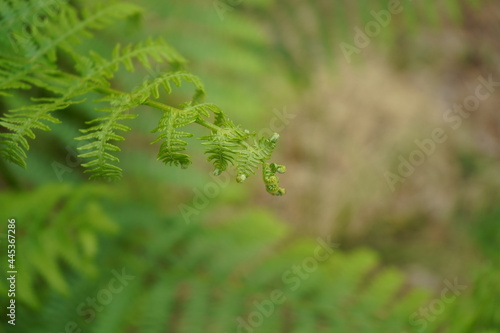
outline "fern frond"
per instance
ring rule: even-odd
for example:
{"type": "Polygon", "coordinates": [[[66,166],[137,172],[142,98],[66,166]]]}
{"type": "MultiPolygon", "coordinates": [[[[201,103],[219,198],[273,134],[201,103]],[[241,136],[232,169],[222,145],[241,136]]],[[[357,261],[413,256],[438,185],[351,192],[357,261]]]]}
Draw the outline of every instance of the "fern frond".
{"type": "Polygon", "coordinates": [[[239,143],[240,139],[236,138],[229,134],[225,133],[221,131],[216,131],[210,135],[199,138],[202,140],[206,140],[202,144],[211,147],[204,152],[208,155],[207,160],[212,163],[215,169],[213,174],[217,175],[226,170],[229,164],[234,165],[236,157],[235,150],[239,148],[239,143]]]}
{"type": "Polygon", "coordinates": [[[26,167],[26,151],[30,149],[27,138],[35,139],[35,135],[33,131],[35,129],[46,131],[51,130],[47,123],[61,123],[58,119],[49,114],[54,111],[66,108],[73,103],[67,102],[55,101],[51,102],[43,103],[22,107],[4,115],[0,120],[0,125],[10,130],[12,133],[0,133],[0,155],[4,158],[24,168],[26,167]]]}
{"type": "MultiPolygon", "coordinates": [[[[141,12],[141,8],[129,3],[124,3],[104,2],[92,7],[85,7],[79,12],[73,7],[66,5],[61,6],[57,15],[49,20],[43,20],[44,25],[39,27],[34,31],[30,33],[31,40],[37,45],[37,49],[32,52],[29,50],[23,54],[33,63],[37,63],[42,57],[48,57],[52,62],[55,58],[55,50],[58,48],[71,52],[73,45],[80,42],[84,38],[88,38],[92,36],[91,31],[101,29],[119,19],[141,12]]],[[[34,28],[30,25],[30,30],[34,28]]]]}
{"type": "Polygon", "coordinates": [[[172,93],[172,88],[171,83],[178,87],[182,86],[182,81],[194,84],[196,90],[195,95],[197,97],[205,96],[205,89],[200,79],[196,76],[185,71],[178,71],[176,72],[171,72],[165,73],[151,80],[148,80],[144,82],[129,95],[132,101],[141,104],[151,97],[158,99],[160,95],[159,89],[161,85],[167,94],[172,93]]]}
{"type": "Polygon", "coordinates": [[[110,141],[123,141],[124,137],[115,133],[118,131],[128,132],[131,128],[118,122],[121,120],[129,119],[133,119],[138,115],[123,113],[131,108],[129,105],[116,105],[108,108],[99,109],[97,111],[109,113],[108,115],[86,122],[89,124],[99,123],[87,129],[79,130],[86,135],[75,138],[78,140],[91,140],[92,142],[78,148],[80,150],[87,150],[88,152],[77,155],[81,158],[88,158],[92,160],[81,165],[86,168],[85,173],[92,173],[90,179],[100,177],[98,178],[117,179],[121,177],[121,169],[111,162],[120,162],[118,158],[108,152],[113,152],[120,151],[119,147],[108,142],[110,141]]]}
{"type": "Polygon", "coordinates": [[[29,72],[24,68],[24,64],[20,61],[0,58],[0,94],[6,96],[11,95],[6,92],[1,91],[3,90],[14,89],[28,89],[32,86],[29,81],[30,79],[29,72]]]}
{"type": "Polygon", "coordinates": [[[277,143],[277,141],[279,138],[279,134],[275,133],[268,139],[260,138],[258,142],[258,143],[255,144],[256,149],[262,161],[265,161],[270,159],[275,148],[277,143]]]}
{"type": "MultiPolygon", "coordinates": [[[[208,156],[207,160],[213,164],[214,168],[214,174],[218,175],[227,169],[229,165],[235,165],[236,163],[238,149],[245,147],[246,141],[250,137],[250,132],[241,128],[240,126],[235,126],[233,122],[227,118],[223,111],[214,105],[210,105],[208,109],[210,111],[215,115],[215,119],[213,123],[214,127],[211,127],[212,131],[210,135],[201,137],[200,140],[206,141],[201,144],[209,147],[205,152],[208,156]]],[[[208,115],[202,113],[203,116],[208,117],[208,115]]],[[[202,104],[201,107],[208,104],[202,104]]]]}
{"type": "Polygon", "coordinates": [[[208,155],[208,159],[215,167],[214,174],[217,175],[226,170],[230,164],[235,165],[238,172],[236,179],[240,183],[246,180],[251,174],[255,174],[255,170],[261,165],[263,170],[263,179],[268,193],[275,195],[281,195],[285,194],[285,190],[279,186],[279,178],[274,174],[279,173],[285,173],[286,167],[275,163],[268,164],[266,161],[270,159],[279,137],[277,133],[273,134],[269,139],[262,138],[255,140],[252,146],[246,141],[255,134],[236,126],[221,112],[214,110],[215,118],[214,127],[206,126],[212,129],[212,133],[199,139],[206,140],[203,144],[210,147],[204,152],[208,155]]]}
{"type": "MultiPolygon", "coordinates": [[[[72,80],[73,84],[69,88],[63,86],[64,81],[55,84],[60,74],[52,68],[35,65],[30,69],[43,69],[35,75],[29,72],[29,67],[8,61],[0,62],[0,90],[15,89],[28,89],[33,85],[44,88],[58,94],[64,94],[62,98],[57,99],[58,103],[50,103],[36,106],[36,113],[25,108],[19,109],[26,111],[18,114],[14,117],[6,116],[8,118],[17,119],[18,124],[26,122],[22,127],[16,126],[4,118],[0,124],[15,133],[2,134],[2,155],[17,164],[25,167],[25,152],[29,147],[25,137],[35,138],[32,129],[38,128],[47,130],[48,128],[39,125],[38,118],[43,119],[43,115],[51,111],[62,109],[75,102],[67,102],[72,98],[79,96],[99,87],[109,85],[107,80],[113,76],[121,63],[129,70],[134,70],[133,60],[137,59],[146,67],[151,67],[150,57],[159,62],[165,60],[175,63],[181,63],[185,60],[167,44],[160,40],[149,39],[134,46],[130,45],[121,50],[119,46],[115,47],[113,60],[109,61],[95,53],[91,53],[92,58],[80,57],[78,64],[83,76],[72,80]],[[11,71],[14,75],[8,76],[11,71]],[[9,70],[4,69],[8,66],[9,70]]],[[[193,83],[198,91],[205,91],[201,82],[197,77],[188,73],[180,72],[169,77],[177,85],[180,79],[193,83]]],[[[98,174],[106,175],[112,166],[107,165],[105,171],[102,156],[95,166],[101,165],[94,171],[98,174]]],[[[143,97],[148,93],[147,89],[138,90],[143,97]]],[[[163,81],[170,92],[172,88],[163,81]]],[[[136,103],[127,107],[130,108],[141,103],[136,103]]],[[[105,136],[100,139],[106,141],[107,137],[105,136]]],[[[94,166],[94,164],[87,164],[87,167],[94,166]]],[[[104,144],[101,148],[108,147],[104,144]]],[[[109,120],[114,120],[112,116],[109,120]]]]}
{"type": "MultiPolygon", "coordinates": [[[[198,104],[192,105],[193,101],[185,103],[182,109],[175,108],[164,105],[164,113],[157,128],[152,131],[154,133],[158,132],[161,133],[152,143],[153,144],[163,140],[158,155],[158,159],[169,165],[181,166],[183,168],[187,168],[191,162],[189,156],[180,152],[185,151],[187,143],[181,139],[194,136],[192,134],[176,131],[177,128],[186,126],[192,123],[197,122],[207,126],[211,126],[211,124],[202,120],[203,116],[208,117],[211,111],[215,113],[222,112],[216,105],[208,103],[198,104]]],[[[198,91],[201,91],[202,86],[194,83],[198,91]]]]}
{"type": "Polygon", "coordinates": [[[245,181],[251,174],[255,174],[255,169],[257,169],[260,162],[253,148],[248,149],[239,151],[236,160],[237,164],[237,168],[238,174],[236,180],[240,183],[245,181]]]}
{"type": "Polygon", "coordinates": [[[114,75],[121,65],[126,69],[132,73],[135,69],[134,60],[139,61],[145,69],[151,69],[152,65],[151,58],[158,63],[166,61],[177,67],[182,66],[185,61],[177,52],[161,39],[155,39],[149,38],[144,42],[140,42],[136,45],[130,44],[123,48],[119,44],[114,48],[111,61],[106,59],[95,52],[90,52],[89,57],[83,56],[75,56],[76,69],[80,76],[68,90],[65,97],[68,98],[82,94],[99,87],[105,87],[109,86],[109,81],[114,75]]]}
{"type": "MultiPolygon", "coordinates": [[[[45,3],[45,13],[50,13],[49,17],[42,17],[41,13],[30,15],[29,25],[22,25],[19,29],[6,32],[15,46],[16,56],[23,59],[21,68],[13,68],[12,63],[0,56],[0,82],[0,90],[15,89],[21,88],[26,89],[35,83],[30,80],[39,70],[46,70],[56,59],[56,52],[58,48],[70,54],[76,55],[71,46],[92,35],[90,31],[100,29],[116,20],[140,12],[139,7],[125,3],[108,3],[99,5],[95,7],[82,9],[80,18],[77,10],[63,2],[58,3],[58,11],[54,14],[54,9],[45,3]]],[[[23,11],[17,13],[12,7],[9,16],[4,17],[5,20],[15,20],[18,15],[24,16],[23,11]]],[[[20,1],[18,6],[22,6],[25,1],[20,1]]]]}
{"type": "MultiPolygon", "coordinates": [[[[255,169],[269,159],[277,138],[255,140],[253,145],[246,142],[253,134],[233,124],[215,104],[202,103],[206,93],[203,83],[198,77],[184,70],[185,59],[160,38],[123,46],[115,45],[110,58],[91,50],[84,56],[73,47],[82,40],[92,37],[92,33],[118,19],[140,12],[134,5],[111,2],[94,6],[87,6],[80,10],[65,2],[55,5],[49,0],[42,0],[32,8],[27,1],[15,2],[0,0],[0,9],[5,10],[0,16],[0,22],[5,23],[5,31],[14,52],[3,54],[0,50],[0,95],[8,95],[13,90],[40,88],[50,93],[49,97],[36,100],[38,104],[8,112],[0,121],[0,125],[11,131],[0,135],[0,155],[25,168],[26,151],[29,147],[27,138],[35,138],[34,129],[49,130],[48,123],[59,122],[50,113],[81,101],[89,92],[96,92],[107,96],[103,100],[109,102],[109,107],[96,110],[107,115],[87,122],[92,127],[81,130],[82,134],[77,140],[90,140],[78,149],[83,151],[78,157],[88,159],[83,165],[92,178],[99,177],[115,179],[121,177],[121,169],[114,164],[120,160],[112,153],[121,150],[112,142],[125,140],[118,132],[131,130],[120,121],[137,117],[124,112],[140,105],[145,105],[164,111],[159,123],[152,132],[159,134],[154,143],[161,142],[157,158],[168,165],[176,165],[185,168],[192,162],[185,152],[187,143],[185,139],[194,135],[178,129],[194,122],[210,130],[211,134],[201,138],[208,147],[206,153],[217,174],[227,169],[229,165],[235,165],[239,172],[237,180],[241,182],[249,175],[255,173],[255,169]],[[111,88],[111,80],[121,68],[133,73],[139,65],[150,70],[156,63],[168,63],[170,71],[146,81],[130,92],[123,92],[111,88]],[[188,101],[174,107],[155,101],[160,97],[161,87],[169,95],[175,87],[186,83],[193,84],[194,96],[188,101]],[[74,62],[74,73],[67,72],[56,60],[61,53],[74,62]]],[[[274,178],[266,178],[269,192],[276,194],[282,190],[274,187],[274,178]]],[[[0,36],[0,46],[5,45],[7,38],[0,36]]]]}
{"type": "MultiPolygon", "coordinates": [[[[103,210],[97,202],[105,198],[109,198],[114,194],[110,188],[94,184],[83,184],[75,187],[67,183],[49,184],[35,188],[29,191],[0,192],[0,212],[16,212],[17,232],[22,235],[18,240],[20,246],[24,247],[25,251],[19,251],[19,268],[28,273],[18,278],[19,292],[16,296],[19,302],[35,307],[45,303],[40,294],[40,283],[61,292],[71,290],[64,276],[68,268],[84,273],[87,277],[99,271],[95,265],[94,260],[98,244],[95,240],[100,235],[115,232],[118,226],[103,210]]],[[[35,329],[29,329],[22,332],[35,332],[35,329]]]]}
{"type": "Polygon", "coordinates": [[[279,136],[276,132],[272,137],[268,139],[260,138],[258,141],[254,139],[254,143],[252,146],[248,144],[246,145],[246,149],[238,151],[237,165],[238,173],[238,182],[243,182],[250,174],[254,174],[256,169],[258,165],[263,163],[268,160],[271,156],[279,136]]]}
{"type": "Polygon", "coordinates": [[[155,143],[160,140],[164,140],[160,147],[160,150],[158,154],[158,160],[160,160],[164,163],[168,165],[174,165],[179,166],[184,169],[188,167],[191,162],[189,156],[179,152],[186,150],[185,146],[188,144],[181,138],[193,137],[193,134],[184,132],[180,132],[172,130],[169,130],[164,133],[158,137],[157,141],[153,142],[155,143]]]}
{"type": "MultiPolygon", "coordinates": [[[[204,92],[203,83],[195,76],[186,72],[176,72],[165,74],[152,80],[146,81],[130,93],[122,93],[102,99],[108,101],[113,107],[99,110],[110,113],[109,116],[93,120],[87,123],[101,122],[99,124],[82,131],[87,134],[76,139],[83,140],[95,139],[95,141],[80,148],[82,150],[91,150],[78,156],[82,158],[93,158],[93,160],[82,165],[87,168],[93,168],[85,171],[93,173],[91,178],[102,177],[115,179],[121,177],[121,169],[109,162],[119,162],[118,158],[109,153],[121,150],[116,146],[107,142],[110,140],[121,141],[125,139],[121,136],[116,134],[113,130],[129,131],[129,127],[116,123],[120,120],[135,118],[135,115],[125,115],[123,112],[148,101],[150,97],[159,98],[159,86],[162,85],[167,93],[172,93],[171,81],[178,87],[184,81],[193,83],[197,91],[204,92]]],[[[179,165],[184,168],[190,164],[189,157],[181,152],[186,144],[182,139],[193,135],[177,131],[174,129],[184,126],[195,121],[199,114],[209,115],[207,109],[220,111],[217,107],[211,104],[200,104],[193,106],[188,106],[181,110],[167,107],[158,127],[154,132],[163,132],[153,143],[164,140],[157,158],[169,165],[179,165]]]]}
{"type": "MultiPolygon", "coordinates": [[[[25,124],[30,128],[38,127],[30,127],[31,122],[36,125],[39,113],[43,111],[47,112],[62,108],[77,101],[68,102],[71,100],[90,91],[109,86],[109,80],[119,68],[120,64],[132,72],[135,68],[134,61],[140,62],[145,68],[152,68],[151,59],[160,62],[166,61],[180,66],[185,60],[167,44],[161,40],[149,39],[136,45],[131,44],[122,49],[117,45],[113,52],[113,59],[109,61],[92,51],[89,57],[78,56],[76,67],[83,76],[77,77],[65,74],[45,64],[37,64],[30,67],[30,62],[0,61],[0,90],[19,89],[28,89],[34,86],[40,87],[62,96],[57,101],[57,106],[53,103],[38,107],[38,113],[32,113],[26,112],[22,114],[24,121],[29,117],[33,117],[32,121],[25,124]],[[30,70],[37,70],[31,74],[30,70]],[[49,108],[52,104],[53,110],[49,108]]],[[[24,129],[15,129],[8,121],[4,121],[0,124],[10,130],[14,131],[18,134],[3,134],[4,139],[2,146],[3,156],[10,156],[10,160],[24,167],[26,155],[22,149],[28,150],[24,129]]],[[[186,72],[177,72],[166,76],[150,85],[141,87],[129,95],[141,97],[139,101],[133,99],[127,103],[127,107],[131,108],[142,103],[153,92],[155,84],[163,84],[170,93],[172,87],[166,81],[167,76],[174,84],[179,85],[181,79],[194,84],[197,91],[204,93],[203,85],[197,77],[186,72]]],[[[85,153],[85,157],[95,157],[94,161],[87,163],[86,167],[95,167],[92,172],[96,175],[106,175],[113,178],[120,172],[104,160],[114,160],[109,155],[102,156],[92,155],[98,151],[105,153],[105,148],[110,146],[102,144],[97,151],[85,153]]],[[[105,135],[98,140],[105,144],[109,138],[105,135]]],[[[121,106],[113,110],[119,113],[123,111],[121,106]]],[[[33,137],[34,133],[30,129],[27,137],[33,137]]],[[[107,121],[118,120],[111,116],[107,121]]],[[[111,128],[109,123],[102,128],[111,128]]],[[[97,131],[95,125],[91,132],[97,131]]],[[[116,114],[109,110],[113,116],[116,114]]],[[[122,102],[117,103],[123,106],[122,102]]],[[[99,121],[104,121],[101,117],[99,121]]]]}
{"type": "Polygon", "coordinates": [[[49,19],[54,17],[58,11],[58,9],[66,5],[68,1],[62,0],[43,0],[33,1],[19,0],[14,2],[2,0],[0,3],[0,30],[2,33],[15,30],[19,30],[26,25],[33,25],[40,22],[42,17],[46,19],[49,19]]]}
{"type": "Polygon", "coordinates": [[[208,117],[210,116],[210,112],[212,112],[216,114],[218,113],[222,113],[222,111],[217,105],[210,103],[193,104],[191,101],[186,103],[186,105],[182,108],[186,111],[192,112],[197,114],[200,118],[204,116],[204,117],[208,117]]]}
{"type": "Polygon", "coordinates": [[[192,135],[194,134],[177,131],[176,129],[195,122],[199,114],[192,110],[184,110],[170,107],[165,109],[162,118],[160,119],[158,127],[151,132],[154,133],[161,133],[156,140],[153,141],[152,144],[162,141],[159,152],[157,156],[159,160],[168,165],[180,166],[182,168],[187,168],[191,162],[189,156],[186,154],[180,153],[186,149],[187,142],[181,139],[194,136],[192,135]]]}
{"type": "Polygon", "coordinates": [[[260,138],[258,141],[254,139],[254,145],[245,144],[246,149],[238,151],[238,155],[236,159],[238,174],[236,180],[241,183],[246,180],[250,174],[254,174],[259,164],[262,165],[263,177],[264,183],[266,187],[266,191],[270,194],[280,196],[285,194],[285,189],[279,186],[279,178],[274,174],[279,173],[283,173],[287,170],[285,166],[274,163],[269,164],[266,161],[270,159],[279,137],[278,133],[274,133],[269,139],[260,138]]]}

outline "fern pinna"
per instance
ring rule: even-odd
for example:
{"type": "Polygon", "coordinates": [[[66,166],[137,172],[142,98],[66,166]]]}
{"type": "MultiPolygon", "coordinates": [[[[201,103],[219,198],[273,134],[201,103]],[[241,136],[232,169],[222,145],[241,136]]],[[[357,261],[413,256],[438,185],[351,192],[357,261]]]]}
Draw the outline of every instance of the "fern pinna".
{"type": "MultiPolygon", "coordinates": [[[[91,5],[82,4],[83,8],[76,9],[66,1],[41,0],[36,2],[0,0],[0,94],[6,98],[14,98],[29,90],[42,90],[46,92],[42,98],[31,98],[32,103],[5,112],[0,119],[0,125],[7,130],[0,133],[0,154],[4,159],[26,168],[26,152],[29,148],[28,139],[35,139],[35,130],[49,131],[51,124],[61,122],[53,113],[84,101],[92,93],[98,93],[104,96],[96,102],[105,102],[108,106],[95,109],[103,115],[87,122],[88,128],[81,129],[82,135],[75,139],[84,142],[79,157],[87,160],[82,165],[92,178],[116,179],[121,177],[121,168],[115,164],[120,161],[113,153],[121,149],[114,143],[124,140],[123,133],[132,130],[126,123],[138,116],[129,112],[141,104],[160,110],[162,114],[156,127],[151,132],[159,134],[153,143],[160,142],[158,157],[165,164],[185,168],[192,162],[186,153],[187,143],[184,139],[194,134],[180,129],[191,124],[197,124],[210,130],[210,134],[200,138],[205,146],[208,159],[214,166],[217,176],[231,164],[238,170],[237,181],[241,182],[254,173],[257,166],[262,165],[264,174],[278,137],[263,138],[232,123],[223,111],[215,105],[203,102],[206,92],[201,79],[185,70],[185,59],[161,39],[149,39],[143,42],[126,46],[116,45],[109,59],[91,50],[86,55],[76,49],[79,42],[92,37],[92,32],[103,28],[114,21],[139,13],[141,9],[129,3],[108,2],[91,5]],[[165,64],[170,69],[161,75],[147,79],[128,92],[115,89],[110,85],[116,72],[123,68],[132,73],[138,66],[151,70],[154,64],[165,64]],[[195,87],[192,99],[177,106],[168,105],[158,101],[161,91],[170,94],[174,88],[184,84],[191,84],[195,87]],[[73,71],[60,64],[60,58],[73,63],[73,71]]],[[[267,191],[274,195],[283,195],[285,191],[277,186],[275,176],[272,186],[266,183],[267,191]]]]}

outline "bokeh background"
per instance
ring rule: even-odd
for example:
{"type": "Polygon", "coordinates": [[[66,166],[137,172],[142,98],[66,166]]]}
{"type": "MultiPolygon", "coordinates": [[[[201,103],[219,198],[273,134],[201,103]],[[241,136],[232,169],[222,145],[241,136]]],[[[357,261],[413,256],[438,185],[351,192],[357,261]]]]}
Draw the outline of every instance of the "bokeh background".
{"type": "MultiPolygon", "coordinates": [[[[124,179],[114,183],[88,181],[76,155],[78,129],[95,116],[92,98],[57,115],[64,121],[31,141],[26,170],[0,160],[1,253],[6,253],[7,218],[17,219],[17,325],[11,328],[5,316],[7,285],[1,282],[2,328],[8,332],[392,332],[500,332],[500,86],[494,86],[489,95],[454,128],[449,110],[474,95],[483,77],[500,83],[500,2],[492,0],[401,1],[401,9],[351,57],[346,57],[341,45],[356,46],[357,35],[394,1],[275,1],[269,0],[161,1],[134,1],[144,9],[143,14],[115,23],[80,46],[107,55],[116,43],[137,42],[151,36],[161,36],[188,60],[190,70],[204,80],[210,101],[220,106],[236,122],[249,129],[278,131],[281,137],[273,160],[288,167],[280,179],[288,194],[276,198],[267,194],[258,175],[239,185],[226,174],[216,180],[196,138],[189,142],[194,163],[186,170],[166,166],[156,160],[156,146],[150,145],[158,111],[140,107],[119,153],[124,179]],[[398,175],[402,162],[421,149],[416,143],[431,139],[434,129],[443,129],[447,138],[397,183],[388,182],[388,173],[398,175]],[[331,246],[327,261],[317,259],[320,244],[331,246]],[[277,290],[283,292],[282,303],[270,295],[277,290]]],[[[162,71],[161,64],[154,71],[118,72],[112,84],[125,90],[162,71]]],[[[33,91],[0,101],[2,113],[43,92],[33,91]]],[[[185,100],[190,91],[179,88],[174,94],[161,97],[171,105],[185,100]]],[[[0,267],[6,267],[6,255],[2,255],[0,267]]]]}

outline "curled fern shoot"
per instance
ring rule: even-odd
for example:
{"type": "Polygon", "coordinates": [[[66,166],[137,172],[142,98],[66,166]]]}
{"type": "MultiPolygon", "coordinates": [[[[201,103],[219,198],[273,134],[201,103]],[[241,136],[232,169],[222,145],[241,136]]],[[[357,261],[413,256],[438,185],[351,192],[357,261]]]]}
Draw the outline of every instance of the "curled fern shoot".
{"type": "Polygon", "coordinates": [[[280,196],[285,194],[286,192],[284,188],[279,187],[279,179],[276,175],[276,173],[282,173],[286,172],[286,168],[284,165],[280,165],[275,163],[263,163],[263,178],[266,188],[267,192],[273,195],[280,196]]]}

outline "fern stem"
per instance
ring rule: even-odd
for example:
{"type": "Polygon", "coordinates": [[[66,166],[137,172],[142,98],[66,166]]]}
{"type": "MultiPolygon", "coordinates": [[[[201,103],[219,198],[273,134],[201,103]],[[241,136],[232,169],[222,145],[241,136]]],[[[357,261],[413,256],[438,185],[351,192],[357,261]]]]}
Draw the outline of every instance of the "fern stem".
{"type": "Polygon", "coordinates": [[[213,131],[217,132],[221,130],[221,128],[220,127],[201,118],[198,118],[196,121],[196,123],[207,128],[212,130],[213,131]]]}
{"type": "MultiPolygon", "coordinates": [[[[168,110],[174,109],[179,111],[183,111],[181,110],[169,105],[148,99],[141,104],[165,111],[170,111],[168,110]]],[[[196,123],[209,129],[213,131],[218,131],[222,130],[222,128],[201,118],[196,119],[196,123]]],[[[111,95],[115,95],[124,94],[123,92],[112,88],[106,87],[97,87],[94,91],[104,94],[111,95]]]]}

